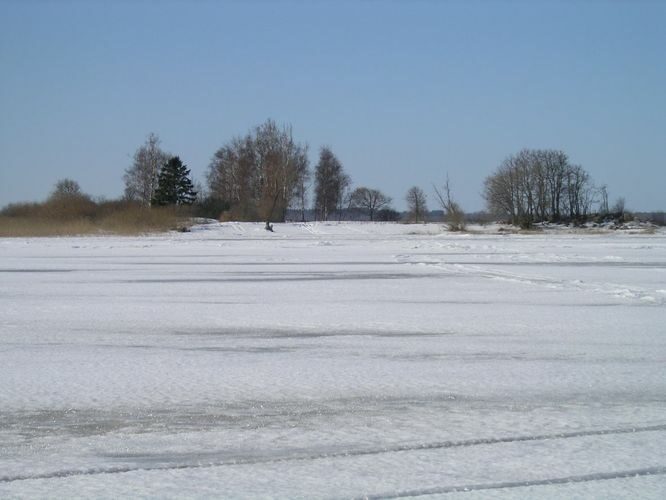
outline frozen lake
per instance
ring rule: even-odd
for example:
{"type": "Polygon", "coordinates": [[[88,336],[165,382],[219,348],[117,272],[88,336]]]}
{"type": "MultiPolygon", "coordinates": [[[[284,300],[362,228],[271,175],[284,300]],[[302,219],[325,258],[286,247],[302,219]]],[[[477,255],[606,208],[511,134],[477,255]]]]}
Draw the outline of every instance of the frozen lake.
{"type": "Polygon", "coordinates": [[[666,498],[666,231],[653,234],[448,234],[435,225],[347,224],[275,224],[275,233],[264,232],[262,225],[227,223],[195,228],[194,232],[136,238],[104,237],[0,240],[0,497],[170,497],[387,498],[429,495],[439,498],[666,498]]]}

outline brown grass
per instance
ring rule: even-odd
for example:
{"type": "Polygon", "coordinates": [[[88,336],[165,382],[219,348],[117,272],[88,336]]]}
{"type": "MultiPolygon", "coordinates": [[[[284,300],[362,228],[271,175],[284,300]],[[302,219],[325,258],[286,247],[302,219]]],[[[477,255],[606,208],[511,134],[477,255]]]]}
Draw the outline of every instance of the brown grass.
{"type": "Polygon", "coordinates": [[[83,219],[56,222],[45,219],[39,219],[27,217],[16,217],[0,216],[0,237],[12,237],[57,236],[88,234],[96,233],[94,226],[89,220],[83,219]]]}
{"type": "Polygon", "coordinates": [[[121,202],[87,203],[65,205],[48,203],[32,204],[20,207],[14,206],[4,210],[0,217],[0,237],[32,237],[117,234],[122,235],[136,235],[182,229],[189,226],[189,213],[172,207],[158,208],[147,208],[121,202]]]}

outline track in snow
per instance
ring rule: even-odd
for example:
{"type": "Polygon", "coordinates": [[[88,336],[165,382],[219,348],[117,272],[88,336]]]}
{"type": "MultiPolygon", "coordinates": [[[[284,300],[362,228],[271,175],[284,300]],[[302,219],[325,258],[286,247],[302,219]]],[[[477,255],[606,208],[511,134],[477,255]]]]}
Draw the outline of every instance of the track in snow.
{"type": "MultiPolygon", "coordinates": [[[[661,425],[627,428],[580,431],[565,433],[519,436],[511,436],[496,438],[486,438],[428,443],[332,452],[315,454],[294,454],[286,456],[271,458],[241,458],[224,460],[215,462],[171,464],[144,467],[126,466],[56,471],[49,473],[30,475],[0,476],[0,483],[41,479],[48,479],[92,475],[124,473],[138,471],[180,470],[185,469],[208,468],[237,465],[246,465],[295,461],[304,461],[375,455],[390,453],[417,451],[523,442],[563,439],[569,439],[581,437],[612,435],[660,431],[666,430],[666,424],[661,425]]],[[[503,487],[513,487],[535,485],[536,483],[529,484],[517,483],[494,483],[490,485],[480,485],[475,489],[489,489],[503,487]],[[514,486],[496,486],[499,484],[516,485],[514,486]]],[[[463,486],[434,492],[439,493],[461,491],[470,487],[463,486]]],[[[396,497],[423,495],[432,493],[398,493],[396,497]]],[[[375,498],[392,498],[390,493],[388,497],[381,495],[375,498]]],[[[658,474],[666,473],[664,466],[658,474]]],[[[610,479],[615,477],[600,477],[600,479],[610,479]]],[[[642,474],[630,474],[622,477],[642,474]]],[[[545,479],[543,484],[550,484],[545,479]]]]}
{"type": "Polygon", "coordinates": [[[467,492],[498,489],[504,489],[577,483],[627,478],[666,474],[666,466],[653,467],[629,470],[597,473],[575,476],[570,476],[535,480],[517,481],[494,483],[436,487],[381,494],[366,495],[358,498],[365,500],[372,500],[402,498],[461,492],[467,492]]]}

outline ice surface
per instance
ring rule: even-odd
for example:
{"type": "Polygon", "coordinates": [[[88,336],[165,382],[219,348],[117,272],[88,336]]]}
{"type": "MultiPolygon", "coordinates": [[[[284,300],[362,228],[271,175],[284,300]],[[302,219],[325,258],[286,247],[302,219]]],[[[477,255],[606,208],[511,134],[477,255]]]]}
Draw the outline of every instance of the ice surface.
{"type": "Polygon", "coordinates": [[[197,227],[193,232],[134,238],[115,237],[0,239],[0,497],[227,497],[330,498],[425,496],[448,498],[663,498],[666,494],[666,234],[450,234],[435,225],[364,224],[360,223],[276,224],[272,234],[258,224],[225,223],[197,227]]]}

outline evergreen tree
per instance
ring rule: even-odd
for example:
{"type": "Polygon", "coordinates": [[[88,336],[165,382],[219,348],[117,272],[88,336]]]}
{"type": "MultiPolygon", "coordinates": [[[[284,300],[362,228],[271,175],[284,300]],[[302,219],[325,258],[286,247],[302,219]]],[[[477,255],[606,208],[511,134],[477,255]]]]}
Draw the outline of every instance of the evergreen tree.
{"type": "Polygon", "coordinates": [[[190,176],[190,171],[177,155],[168,160],[161,168],[158,178],[158,186],[153,199],[152,203],[156,205],[190,205],[195,201],[196,196],[190,176]]]}

